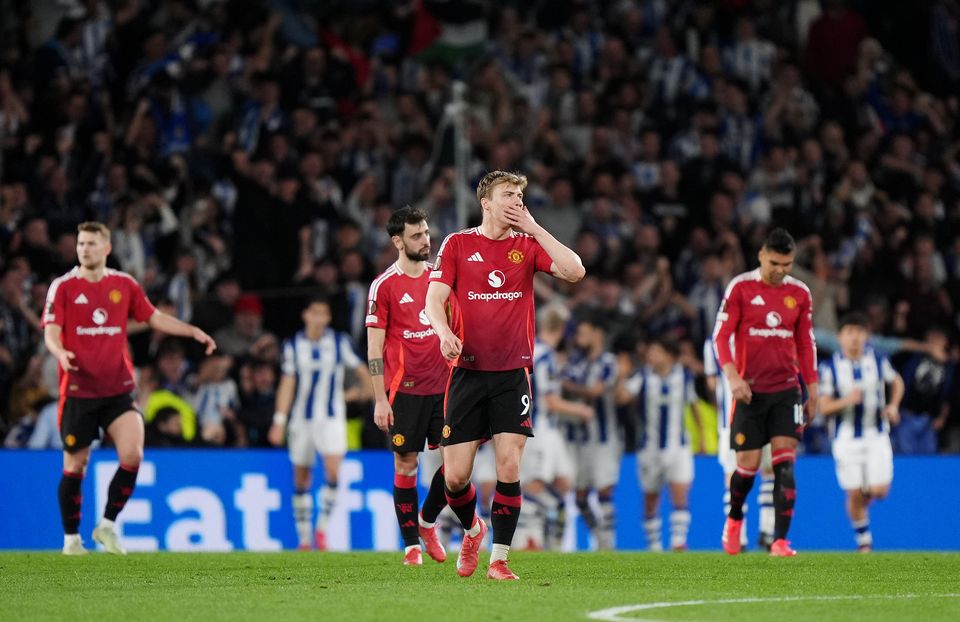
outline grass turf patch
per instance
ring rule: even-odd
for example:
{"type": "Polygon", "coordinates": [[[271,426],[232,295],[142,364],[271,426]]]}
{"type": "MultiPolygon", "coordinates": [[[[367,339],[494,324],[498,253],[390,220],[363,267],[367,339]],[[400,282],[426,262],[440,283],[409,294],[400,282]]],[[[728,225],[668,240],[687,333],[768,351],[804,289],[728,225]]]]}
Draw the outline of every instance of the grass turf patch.
{"type": "Polygon", "coordinates": [[[76,559],[52,553],[0,553],[0,619],[21,620],[63,619],[132,620],[388,620],[392,622],[436,620],[586,620],[589,613],[616,607],[663,602],[710,601],[705,603],[620,613],[618,619],[697,620],[873,620],[960,620],[960,555],[943,553],[823,554],[801,552],[796,559],[776,559],[753,553],[732,558],[720,553],[651,554],[647,553],[595,553],[565,554],[515,552],[510,566],[522,579],[514,584],[487,581],[485,554],[475,576],[463,580],[456,575],[453,556],[441,565],[426,558],[422,568],[403,568],[400,553],[264,553],[196,554],[174,553],[132,554],[123,558],[96,553],[76,559]],[[714,601],[749,598],[790,600],[767,602],[719,603],[714,601]]]}

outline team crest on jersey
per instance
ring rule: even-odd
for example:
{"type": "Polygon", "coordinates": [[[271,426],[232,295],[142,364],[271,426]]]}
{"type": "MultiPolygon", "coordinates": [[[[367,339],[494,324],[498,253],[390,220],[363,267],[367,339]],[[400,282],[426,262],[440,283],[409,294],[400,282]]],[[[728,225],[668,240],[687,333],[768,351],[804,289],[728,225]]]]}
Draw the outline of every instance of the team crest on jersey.
{"type": "Polygon", "coordinates": [[[66,445],[71,447],[75,445],[76,443],[76,437],[72,434],[68,434],[65,439],[65,443],[66,445]]]}
{"type": "Polygon", "coordinates": [[[745,435],[742,433],[737,433],[734,439],[737,445],[742,445],[745,443],[746,439],[745,435]]]}
{"type": "Polygon", "coordinates": [[[400,434],[395,434],[392,438],[393,445],[399,447],[403,445],[405,441],[404,435],[400,434]]]}
{"type": "Polygon", "coordinates": [[[507,259],[514,264],[518,264],[522,263],[525,257],[524,253],[522,251],[515,249],[511,249],[507,254],[507,259]]]}
{"type": "Polygon", "coordinates": [[[783,300],[784,305],[789,309],[794,309],[797,305],[796,299],[788,295],[783,300]]]}
{"type": "Polygon", "coordinates": [[[445,425],[442,430],[442,437],[446,439],[447,438],[449,438],[451,433],[451,429],[449,425],[445,425]]]}
{"type": "Polygon", "coordinates": [[[115,289],[110,291],[108,295],[109,299],[112,303],[117,304],[122,300],[122,294],[120,290],[115,289]]]}

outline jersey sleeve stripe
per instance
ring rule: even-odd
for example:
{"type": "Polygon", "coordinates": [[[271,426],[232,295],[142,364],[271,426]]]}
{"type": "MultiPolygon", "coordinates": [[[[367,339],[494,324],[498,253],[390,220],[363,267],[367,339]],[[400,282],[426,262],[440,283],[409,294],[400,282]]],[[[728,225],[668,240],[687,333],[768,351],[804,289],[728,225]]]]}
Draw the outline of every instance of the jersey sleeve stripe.
{"type": "Polygon", "coordinates": [[[77,276],[77,271],[76,268],[58,277],[50,284],[46,300],[49,303],[54,301],[57,292],[61,284],[77,276]]]}
{"type": "Polygon", "coordinates": [[[139,286],[139,281],[134,277],[128,273],[121,271],[107,268],[105,271],[105,275],[109,276],[113,276],[120,277],[128,279],[138,286],[139,286]]]}
{"type": "Polygon", "coordinates": [[[369,292],[369,300],[377,300],[377,296],[381,285],[390,277],[398,274],[398,269],[396,264],[393,264],[376,279],[372,282],[369,292]]]}
{"type": "Polygon", "coordinates": [[[788,275],[784,277],[784,283],[798,287],[802,289],[810,298],[812,304],[812,295],[810,290],[806,284],[802,281],[794,277],[788,275]]]}

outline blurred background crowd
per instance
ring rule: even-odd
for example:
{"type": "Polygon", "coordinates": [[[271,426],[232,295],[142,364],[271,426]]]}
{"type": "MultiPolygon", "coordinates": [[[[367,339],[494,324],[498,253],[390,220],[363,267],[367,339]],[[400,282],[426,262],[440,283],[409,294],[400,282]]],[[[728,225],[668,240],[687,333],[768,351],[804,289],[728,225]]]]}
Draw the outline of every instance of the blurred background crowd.
{"type": "MultiPolygon", "coordinates": [[[[582,256],[589,276],[574,288],[548,279],[537,283],[538,300],[568,307],[572,318],[601,317],[608,349],[637,363],[650,337],[667,334],[680,341],[682,362],[699,374],[703,339],[709,335],[727,280],[756,264],[758,246],[772,226],[785,226],[799,241],[794,274],[811,286],[820,345],[827,351],[843,311],[864,310],[908,385],[904,407],[937,433],[938,451],[960,453],[960,380],[956,376],[960,298],[960,1],[716,0],[539,0],[343,0],[0,0],[0,436],[8,447],[56,447],[56,363],[43,350],[38,318],[50,280],[76,265],[76,224],[94,218],[113,229],[112,266],[136,276],[159,307],[215,335],[220,355],[205,360],[191,344],[140,330],[129,340],[153,446],[264,446],[274,406],[281,342],[296,331],[303,302],[320,291],[331,298],[335,327],[350,334],[363,357],[368,283],[397,257],[383,227],[392,210],[407,204],[426,209],[435,245],[462,224],[455,199],[489,169],[518,170],[530,177],[525,200],[537,220],[582,256]],[[458,80],[465,84],[467,161],[457,170],[451,97],[458,80]]],[[[365,403],[355,403],[353,445],[384,446],[365,403]]],[[[808,432],[807,452],[828,452],[823,427],[808,432]]],[[[465,225],[480,220],[474,199],[465,225]]]]}

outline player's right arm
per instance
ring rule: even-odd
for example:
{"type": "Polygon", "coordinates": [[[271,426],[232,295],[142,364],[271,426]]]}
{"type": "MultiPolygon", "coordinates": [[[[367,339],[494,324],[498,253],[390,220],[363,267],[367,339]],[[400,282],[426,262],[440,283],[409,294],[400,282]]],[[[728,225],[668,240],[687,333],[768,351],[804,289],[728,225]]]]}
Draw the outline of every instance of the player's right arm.
{"type": "Polygon", "coordinates": [[[268,439],[271,444],[275,446],[279,446],[283,444],[285,431],[288,418],[288,414],[292,405],[296,384],[296,379],[294,375],[284,374],[281,378],[276,392],[275,411],[271,427],[268,433],[268,439]]]}
{"type": "Polygon", "coordinates": [[[384,364],[383,355],[385,339],[385,330],[381,328],[367,327],[367,334],[368,350],[367,354],[368,362],[368,369],[371,380],[375,402],[374,421],[378,428],[386,432],[393,423],[393,411],[386,390],[384,378],[384,364]]]}
{"type": "Polygon", "coordinates": [[[838,397],[835,385],[836,381],[834,377],[830,366],[825,363],[820,366],[818,390],[819,396],[819,412],[824,416],[833,416],[847,408],[862,403],[862,393],[860,389],[855,389],[845,396],[838,397]]]}
{"type": "Polygon", "coordinates": [[[61,368],[65,371],[74,371],[78,369],[73,363],[75,356],[73,352],[65,349],[62,343],[62,327],[56,324],[46,324],[44,328],[44,338],[45,344],[48,350],[58,361],[61,368]]]}
{"type": "Polygon", "coordinates": [[[736,367],[730,345],[730,338],[737,330],[741,315],[741,298],[740,290],[736,281],[728,285],[723,301],[717,315],[713,336],[713,342],[720,368],[730,383],[731,393],[734,400],[750,403],[753,395],[749,385],[741,376],[736,367]]]}
{"type": "Polygon", "coordinates": [[[65,299],[58,279],[50,287],[47,294],[42,321],[44,329],[44,342],[49,352],[57,359],[60,366],[65,372],[72,371],[79,369],[72,363],[76,355],[64,347],[62,340],[62,324],[65,314],[65,299]]]}
{"type": "Polygon", "coordinates": [[[559,416],[580,421],[590,421],[595,415],[595,409],[586,404],[565,399],[559,395],[554,393],[550,393],[545,396],[545,403],[548,411],[554,413],[559,416]]]}
{"type": "Polygon", "coordinates": [[[445,359],[450,360],[456,359],[460,355],[462,346],[461,340],[454,334],[447,321],[444,305],[451,292],[451,287],[444,282],[432,281],[429,285],[426,296],[425,311],[428,319],[439,338],[441,352],[445,359]]]}
{"type": "Polygon", "coordinates": [[[425,312],[430,323],[438,337],[441,353],[446,360],[454,360],[459,357],[462,349],[462,343],[450,327],[445,310],[445,304],[449,297],[456,282],[459,256],[459,242],[455,234],[450,234],[445,238],[438,251],[434,268],[429,277],[430,280],[425,301],[425,312]]]}

